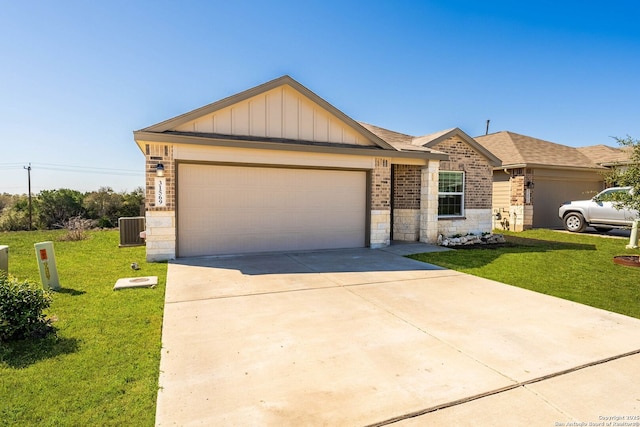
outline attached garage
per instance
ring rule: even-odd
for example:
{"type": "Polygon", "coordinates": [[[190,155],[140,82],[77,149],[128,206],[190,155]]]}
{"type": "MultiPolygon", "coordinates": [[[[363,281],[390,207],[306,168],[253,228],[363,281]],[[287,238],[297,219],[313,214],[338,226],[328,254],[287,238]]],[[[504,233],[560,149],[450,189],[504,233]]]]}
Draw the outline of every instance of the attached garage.
{"type": "MultiPolygon", "coordinates": [[[[513,231],[521,231],[532,228],[559,228],[563,226],[562,221],[558,216],[558,208],[564,201],[589,199],[604,188],[604,176],[609,170],[604,164],[614,165],[625,161],[626,155],[623,150],[604,146],[576,148],[507,131],[503,131],[474,138],[478,142],[502,161],[502,165],[493,170],[493,210],[500,213],[503,218],[508,215],[509,229],[513,231]]],[[[502,224],[496,220],[494,224],[502,224]]]]}
{"type": "Polygon", "coordinates": [[[382,247],[390,244],[392,221],[391,209],[392,165],[409,165],[419,171],[418,178],[407,184],[409,193],[419,196],[416,217],[427,219],[414,223],[415,234],[422,241],[434,242],[437,238],[437,174],[439,162],[449,156],[404,135],[403,139],[387,133],[381,136],[351,118],[288,76],[284,76],[197,109],[134,132],[134,138],[146,161],[146,252],[148,262],[186,257],[284,251],[313,250],[364,247],[382,247]]]}
{"type": "Polygon", "coordinates": [[[571,171],[571,173],[560,170],[535,169],[535,187],[533,191],[533,228],[560,228],[564,225],[558,215],[558,209],[562,203],[568,201],[589,199],[603,189],[602,175],[591,172],[571,171]]]}
{"type": "Polygon", "coordinates": [[[309,169],[196,164],[180,163],[178,167],[177,215],[178,225],[178,240],[177,255],[181,257],[207,255],[272,251],[362,247],[366,245],[367,176],[365,171],[309,169]]]}

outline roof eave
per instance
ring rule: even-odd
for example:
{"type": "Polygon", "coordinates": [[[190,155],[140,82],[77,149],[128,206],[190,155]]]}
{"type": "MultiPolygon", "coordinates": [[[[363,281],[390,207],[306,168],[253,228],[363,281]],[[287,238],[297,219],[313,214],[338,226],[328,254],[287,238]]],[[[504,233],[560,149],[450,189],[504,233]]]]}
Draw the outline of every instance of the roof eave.
{"type": "Polygon", "coordinates": [[[415,158],[429,160],[448,160],[448,154],[437,152],[399,151],[395,149],[386,149],[381,147],[361,146],[363,148],[349,147],[295,144],[283,142],[244,140],[240,137],[229,138],[188,135],[182,135],[144,130],[134,131],[134,138],[140,149],[144,152],[144,143],[153,143],[188,144],[194,145],[226,147],[306,152],[337,154],[362,155],[407,158],[415,158]]]}
{"type": "Polygon", "coordinates": [[[600,165],[608,168],[622,166],[628,166],[634,164],[634,162],[630,161],[612,161],[608,162],[603,162],[597,163],[600,165]]]}
{"type": "Polygon", "coordinates": [[[513,164],[504,164],[500,166],[494,167],[494,171],[498,170],[515,169],[523,168],[540,169],[566,170],[601,171],[605,171],[607,168],[599,166],[595,166],[591,167],[587,166],[580,166],[558,165],[541,164],[531,163],[515,163],[513,164]]]}

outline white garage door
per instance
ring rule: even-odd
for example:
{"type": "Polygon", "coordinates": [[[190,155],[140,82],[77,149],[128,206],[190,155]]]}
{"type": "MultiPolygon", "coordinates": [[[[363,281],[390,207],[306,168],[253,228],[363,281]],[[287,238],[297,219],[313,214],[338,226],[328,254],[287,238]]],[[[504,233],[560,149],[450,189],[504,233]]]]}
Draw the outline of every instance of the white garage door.
{"type": "Polygon", "coordinates": [[[179,257],[272,251],[361,247],[365,246],[366,210],[366,173],[362,171],[323,170],[188,164],[180,164],[178,168],[178,253],[179,257]]]}

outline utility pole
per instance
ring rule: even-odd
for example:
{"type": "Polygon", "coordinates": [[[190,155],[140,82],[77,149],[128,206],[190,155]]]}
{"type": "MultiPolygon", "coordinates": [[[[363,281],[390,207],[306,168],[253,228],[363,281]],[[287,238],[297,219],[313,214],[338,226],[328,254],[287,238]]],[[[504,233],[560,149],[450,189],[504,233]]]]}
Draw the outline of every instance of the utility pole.
{"type": "Polygon", "coordinates": [[[23,168],[26,169],[28,173],[28,199],[29,219],[29,231],[33,230],[32,229],[32,204],[31,183],[31,163],[26,167],[23,168]]]}
{"type": "Polygon", "coordinates": [[[487,135],[489,131],[489,129],[490,119],[487,119],[486,122],[486,130],[485,135],[487,135]]]}

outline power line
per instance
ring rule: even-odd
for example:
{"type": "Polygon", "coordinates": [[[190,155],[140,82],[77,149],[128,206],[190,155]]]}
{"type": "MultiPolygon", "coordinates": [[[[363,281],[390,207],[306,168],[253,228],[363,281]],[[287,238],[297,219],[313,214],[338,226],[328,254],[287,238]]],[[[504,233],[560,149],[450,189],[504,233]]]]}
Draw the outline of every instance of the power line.
{"type": "MultiPolygon", "coordinates": [[[[69,165],[45,163],[30,163],[33,167],[37,167],[39,169],[63,172],[88,173],[95,174],[104,174],[120,176],[143,176],[145,172],[142,170],[136,170],[116,168],[109,168],[90,166],[69,165]]],[[[24,164],[25,163],[0,163],[0,170],[22,169],[24,164]]]]}
{"type": "Polygon", "coordinates": [[[86,173],[84,174],[97,174],[119,176],[144,176],[144,171],[138,172],[122,172],[103,170],[104,171],[93,170],[95,171],[87,170],[82,170],[63,168],[58,168],[38,166],[38,169],[43,170],[47,170],[61,172],[86,173]]]}
{"type": "Polygon", "coordinates": [[[7,170],[22,169],[24,163],[20,164],[0,164],[0,170],[7,170]]]}
{"type": "Polygon", "coordinates": [[[59,164],[43,163],[34,163],[35,165],[48,166],[68,168],[82,169],[93,170],[116,171],[131,172],[140,172],[137,170],[126,169],[116,168],[109,168],[90,166],[63,165],[59,164]]]}
{"type": "MultiPolygon", "coordinates": [[[[109,168],[89,166],[66,165],[46,163],[29,163],[28,167],[18,163],[0,163],[0,171],[22,169],[27,169],[29,181],[31,181],[31,170],[47,170],[57,172],[67,172],[83,174],[95,174],[115,176],[134,177],[143,177],[145,173],[144,170],[136,170],[116,168],[109,168]]],[[[22,186],[5,186],[0,184],[0,193],[25,188],[22,186]]],[[[31,195],[33,188],[29,187],[29,193],[31,195]]],[[[36,191],[39,189],[36,186],[36,191]]]]}

